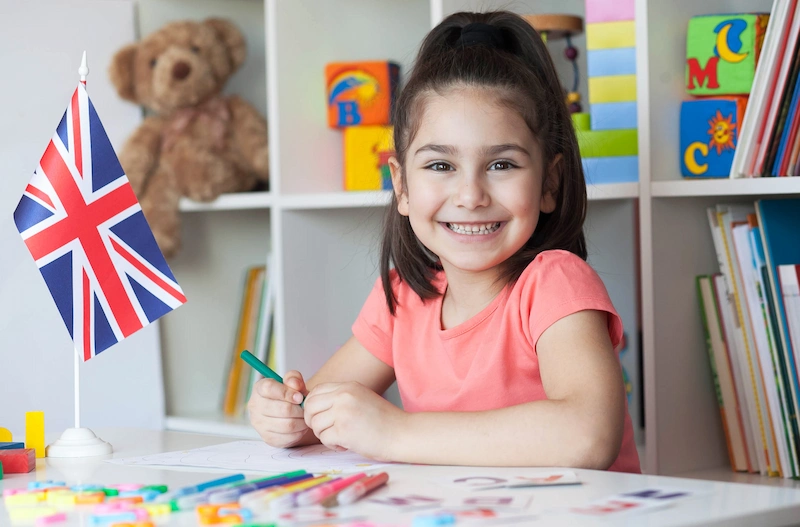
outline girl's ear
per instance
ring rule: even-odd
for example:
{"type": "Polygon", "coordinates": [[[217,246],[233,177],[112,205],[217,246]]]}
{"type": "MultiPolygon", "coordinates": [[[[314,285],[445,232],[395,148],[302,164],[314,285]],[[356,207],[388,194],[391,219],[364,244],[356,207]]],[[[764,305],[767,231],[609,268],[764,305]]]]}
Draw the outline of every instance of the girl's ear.
{"type": "Polygon", "coordinates": [[[563,156],[559,153],[554,158],[549,165],[545,177],[543,184],[540,206],[540,211],[546,213],[552,213],[556,207],[556,199],[560,183],[561,172],[560,165],[563,161],[563,156]]]}
{"type": "Polygon", "coordinates": [[[392,156],[388,161],[392,179],[392,183],[394,191],[398,204],[398,212],[404,216],[408,216],[408,201],[402,180],[402,168],[396,157],[392,156]]]}

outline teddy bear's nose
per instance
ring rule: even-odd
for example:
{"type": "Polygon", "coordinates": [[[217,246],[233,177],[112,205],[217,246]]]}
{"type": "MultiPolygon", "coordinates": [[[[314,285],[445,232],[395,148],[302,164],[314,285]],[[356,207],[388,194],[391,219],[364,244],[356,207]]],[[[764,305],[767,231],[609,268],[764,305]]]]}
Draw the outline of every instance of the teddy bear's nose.
{"type": "Polygon", "coordinates": [[[172,75],[175,79],[179,80],[183,80],[189,75],[191,71],[191,67],[185,61],[180,61],[175,63],[172,70],[172,75]]]}

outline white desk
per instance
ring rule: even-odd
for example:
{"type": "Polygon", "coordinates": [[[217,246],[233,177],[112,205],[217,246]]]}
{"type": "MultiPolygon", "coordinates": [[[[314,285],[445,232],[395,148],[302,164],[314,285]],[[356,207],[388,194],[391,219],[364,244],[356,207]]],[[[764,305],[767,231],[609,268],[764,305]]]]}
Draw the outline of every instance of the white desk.
{"type": "MultiPolygon", "coordinates": [[[[527,509],[512,514],[520,518],[515,522],[461,520],[455,525],[608,525],[679,526],[694,525],[790,525],[800,523],[800,489],[718,482],[658,476],[635,475],[576,469],[582,485],[496,491],[480,491],[442,486],[437,482],[438,478],[457,475],[468,477],[487,475],[506,477],[529,474],[538,469],[453,467],[398,465],[386,469],[390,474],[390,483],[369,497],[376,498],[399,497],[411,495],[440,496],[455,500],[468,496],[509,495],[532,497],[527,509]],[[658,510],[608,518],[569,515],[551,511],[558,508],[581,506],[610,495],[641,490],[652,487],[670,487],[697,492],[697,496],[658,510]]],[[[88,483],[105,484],[124,483],[167,484],[171,489],[217,478],[222,471],[171,469],[113,464],[97,459],[60,461],[48,458],[37,460],[37,470],[28,474],[10,474],[0,481],[0,489],[26,488],[29,481],[64,480],[69,484],[88,483]]],[[[230,438],[172,432],[161,432],[131,429],[97,429],[98,435],[114,445],[114,457],[126,457],[202,447],[231,441],[230,438]]],[[[334,509],[340,516],[339,523],[348,518],[374,521],[380,525],[410,525],[415,516],[430,513],[438,509],[403,511],[395,507],[363,501],[347,508],[334,509]]],[[[168,520],[158,520],[157,525],[197,525],[195,512],[184,512],[171,515],[168,520]]],[[[69,521],[58,526],[89,526],[90,506],[70,511],[69,521]]],[[[307,520],[283,522],[279,525],[317,525],[333,523],[307,520]]],[[[0,504],[0,525],[5,526],[10,523],[7,511],[0,504]]]]}

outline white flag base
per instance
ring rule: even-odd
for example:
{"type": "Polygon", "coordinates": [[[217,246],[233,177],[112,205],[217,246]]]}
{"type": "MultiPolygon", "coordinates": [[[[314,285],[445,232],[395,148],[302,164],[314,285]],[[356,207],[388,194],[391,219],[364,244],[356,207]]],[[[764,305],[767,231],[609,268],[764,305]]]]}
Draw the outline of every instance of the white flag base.
{"type": "Polygon", "coordinates": [[[94,432],[87,428],[67,428],[62,434],[60,438],[52,444],[46,447],[46,456],[56,458],[92,457],[111,454],[113,450],[111,445],[96,436],[94,432]]]}

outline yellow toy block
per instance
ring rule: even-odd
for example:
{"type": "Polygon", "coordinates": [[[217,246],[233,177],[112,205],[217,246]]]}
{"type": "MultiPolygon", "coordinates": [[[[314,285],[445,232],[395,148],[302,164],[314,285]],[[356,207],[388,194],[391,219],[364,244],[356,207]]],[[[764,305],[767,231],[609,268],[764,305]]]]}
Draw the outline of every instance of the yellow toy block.
{"type": "Polygon", "coordinates": [[[370,190],[391,190],[391,178],[387,176],[388,170],[381,168],[386,166],[389,158],[393,153],[393,126],[357,126],[343,128],[344,160],[344,187],[345,191],[370,190]]]}
{"type": "Polygon", "coordinates": [[[26,448],[34,448],[36,453],[36,458],[41,458],[45,457],[44,420],[44,413],[41,411],[31,411],[25,413],[25,420],[26,424],[25,429],[26,438],[25,440],[26,448]]]}
{"type": "Polygon", "coordinates": [[[636,85],[636,75],[612,75],[614,76],[590,77],[588,80],[589,100],[591,104],[598,103],[623,102],[635,101],[637,96],[636,85]]]}
{"type": "Polygon", "coordinates": [[[635,47],[635,28],[634,21],[623,21],[596,23],[586,24],[586,40],[587,50],[594,50],[616,48],[624,48],[635,47]]]}
{"type": "Polygon", "coordinates": [[[9,430],[4,428],[0,428],[0,443],[5,442],[12,442],[13,440],[12,434],[9,430]]]}

